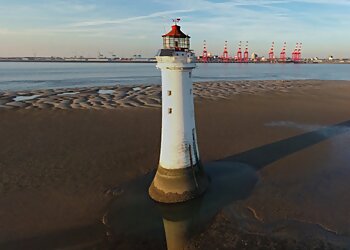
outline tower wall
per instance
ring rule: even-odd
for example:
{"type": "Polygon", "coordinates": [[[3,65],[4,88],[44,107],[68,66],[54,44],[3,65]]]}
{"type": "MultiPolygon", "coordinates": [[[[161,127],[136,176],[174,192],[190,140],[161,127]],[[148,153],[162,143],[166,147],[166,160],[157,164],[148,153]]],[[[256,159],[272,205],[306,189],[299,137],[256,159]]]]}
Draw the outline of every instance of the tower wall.
{"type": "Polygon", "coordinates": [[[199,160],[194,112],[193,91],[191,75],[192,75],[192,70],[195,66],[192,62],[188,65],[180,61],[176,63],[176,66],[169,67],[168,63],[161,62],[156,66],[161,69],[162,79],[162,132],[161,141],[160,166],[167,169],[179,169],[189,167],[196,164],[199,160]]]}

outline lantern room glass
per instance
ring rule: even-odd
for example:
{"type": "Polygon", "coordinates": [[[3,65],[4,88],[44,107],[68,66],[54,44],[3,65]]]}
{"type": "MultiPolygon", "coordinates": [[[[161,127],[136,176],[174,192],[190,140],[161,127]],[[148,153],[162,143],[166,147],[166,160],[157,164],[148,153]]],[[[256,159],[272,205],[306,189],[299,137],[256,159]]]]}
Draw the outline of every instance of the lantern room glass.
{"type": "Polygon", "coordinates": [[[163,38],[163,45],[164,49],[170,49],[181,50],[185,50],[190,48],[190,41],[189,37],[183,37],[185,38],[176,37],[166,36],[164,37],[163,38]]]}

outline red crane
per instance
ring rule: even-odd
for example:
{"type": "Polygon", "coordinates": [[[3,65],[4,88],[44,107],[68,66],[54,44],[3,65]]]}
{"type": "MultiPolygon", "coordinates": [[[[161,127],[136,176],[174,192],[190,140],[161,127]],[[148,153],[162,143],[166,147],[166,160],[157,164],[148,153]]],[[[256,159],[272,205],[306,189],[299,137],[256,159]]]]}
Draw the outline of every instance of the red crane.
{"type": "Polygon", "coordinates": [[[241,40],[239,43],[239,46],[236,57],[238,58],[236,58],[237,62],[242,62],[242,55],[241,44],[241,40]]]}
{"type": "Polygon", "coordinates": [[[269,59],[270,63],[273,63],[275,61],[274,50],[274,42],[272,42],[272,45],[269,52],[269,59]]]}
{"type": "Polygon", "coordinates": [[[246,41],[246,47],[244,53],[244,62],[249,62],[249,58],[248,45],[248,41],[246,41]]]}
{"type": "Polygon", "coordinates": [[[282,62],[286,62],[286,43],[285,41],[282,49],[282,50],[280,54],[280,61],[282,62]]]}
{"type": "Polygon", "coordinates": [[[298,53],[299,43],[296,43],[296,46],[293,52],[292,53],[292,60],[293,62],[297,62],[297,60],[298,54],[297,56],[298,53]]]}
{"type": "Polygon", "coordinates": [[[302,58],[301,53],[302,47],[302,43],[299,43],[299,46],[297,52],[297,58],[296,56],[297,62],[300,62],[302,58]]]}
{"type": "Polygon", "coordinates": [[[229,62],[229,56],[227,48],[227,41],[225,41],[224,49],[222,57],[222,61],[225,63],[229,62]]]}
{"type": "Polygon", "coordinates": [[[206,40],[204,40],[203,45],[202,61],[203,63],[207,63],[208,61],[208,54],[206,46],[206,40]]]}

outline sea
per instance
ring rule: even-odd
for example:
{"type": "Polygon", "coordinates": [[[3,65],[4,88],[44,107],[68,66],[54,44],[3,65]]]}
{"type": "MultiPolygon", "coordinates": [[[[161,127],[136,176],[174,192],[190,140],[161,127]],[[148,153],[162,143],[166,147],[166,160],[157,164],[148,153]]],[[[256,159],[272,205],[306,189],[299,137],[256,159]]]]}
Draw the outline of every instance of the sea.
{"type": "MultiPolygon", "coordinates": [[[[153,63],[60,63],[16,62],[0,62],[0,91],[15,91],[45,89],[68,88],[99,86],[146,84],[160,84],[161,80],[160,76],[160,72],[153,63]]],[[[193,82],[215,81],[250,80],[286,80],[307,79],[330,80],[350,80],[350,64],[220,64],[213,63],[209,64],[197,64],[197,68],[193,72],[193,82]]]]}

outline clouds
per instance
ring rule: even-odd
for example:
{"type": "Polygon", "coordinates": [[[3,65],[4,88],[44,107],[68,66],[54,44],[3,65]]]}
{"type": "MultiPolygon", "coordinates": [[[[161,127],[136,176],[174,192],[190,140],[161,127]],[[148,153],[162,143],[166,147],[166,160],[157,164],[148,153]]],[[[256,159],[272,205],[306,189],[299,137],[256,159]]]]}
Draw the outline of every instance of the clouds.
{"type": "Polygon", "coordinates": [[[49,4],[46,4],[45,7],[54,11],[62,13],[70,13],[79,14],[93,11],[97,9],[97,5],[95,4],[90,4],[79,1],[69,0],[71,1],[63,0],[59,0],[61,1],[56,1],[49,4]]]}
{"type": "Polygon", "coordinates": [[[72,24],[73,27],[77,27],[96,26],[106,25],[117,24],[122,24],[129,23],[135,21],[148,19],[152,19],[158,17],[163,17],[176,14],[192,12],[196,10],[193,9],[186,9],[182,10],[178,10],[166,11],[156,12],[146,15],[137,16],[126,18],[110,20],[99,20],[80,22],[72,24]]]}
{"type": "Polygon", "coordinates": [[[97,43],[99,47],[108,50],[117,50],[113,46],[121,48],[126,55],[134,53],[135,48],[140,48],[145,51],[151,51],[147,55],[151,55],[160,45],[160,35],[168,29],[171,24],[171,19],[175,17],[181,17],[184,31],[190,33],[195,51],[200,51],[204,39],[208,41],[208,48],[214,53],[221,53],[223,41],[228,40],[230,45],[236,47],[236,43],[240,40],[248,40],[259,55],[264,55],[273,39],[277,45],[287,41],[289,45],[304,40],[305,52],[309,51],[319,56],[326,55],[333,52],[323,51],[330,42],[337,44],[337,51],[345,50],[345,44],[350,38],[345,31],[350,24],[350,0],[284,0],[179,0],[175,1],[153,0],[139,0],[135,1],[119,0],[36,0],[29,1],[19,0],[13,0],[5,4],[0,5],[0,36],[6,36],[8,42],[14,35],[13,42],[20,36],[25,37],[28,42],[28,47],[33,45],[38,37],[44,39],[48,37],[54,37],[66,47],[90,46],[90,41],[97,43]]]}
{"type": "Polygon", "coordinates": [[[2,4],[0,8],[0,13],[4,13],[2,14],[17,12],[18,14],[22,14],[28,16],[34,15],[39,13],[43,15],[44,14],[73,14],[71,13],[77,14],[90,12],[96,10],[96,4],[74,0],[66,0],[46,1],[38,0],[28,1],[22,2],[24,1],[19,1],[13,0],[15,1],[10,1],[6,4],[2,4]]]}

